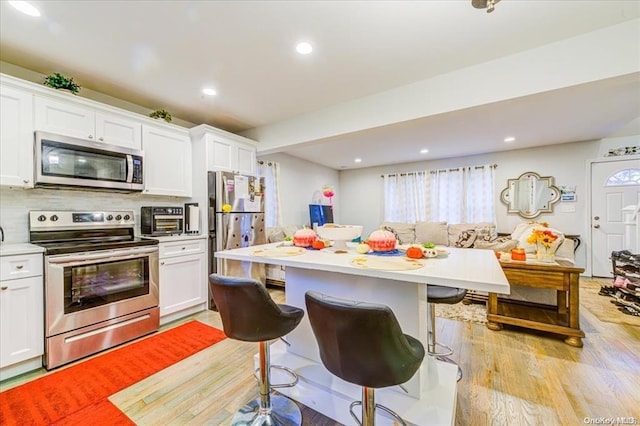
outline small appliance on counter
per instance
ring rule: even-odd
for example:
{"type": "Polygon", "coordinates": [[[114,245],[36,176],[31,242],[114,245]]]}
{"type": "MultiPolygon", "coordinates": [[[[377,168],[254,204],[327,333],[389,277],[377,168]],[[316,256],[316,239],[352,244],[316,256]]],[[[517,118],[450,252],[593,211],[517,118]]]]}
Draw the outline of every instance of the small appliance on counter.
{"type": "Polygon", "coordinates": [[[199,207],[198,203],[186,203],[184,206],[184,216],[185,234],[200,234],[200,222],[199,207]]]}
{"type": "Polygon", "coordinates": [[[184,213],[183,207],[167,207],[145,206],[141,208],[141,234],[148,236],[160,236],[179,235],[183,233],[184,213]]]}

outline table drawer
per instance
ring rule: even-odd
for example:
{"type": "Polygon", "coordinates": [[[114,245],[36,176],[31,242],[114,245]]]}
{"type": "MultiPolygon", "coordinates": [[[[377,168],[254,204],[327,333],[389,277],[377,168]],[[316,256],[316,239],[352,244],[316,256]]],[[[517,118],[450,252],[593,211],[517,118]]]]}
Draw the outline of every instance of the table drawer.
{"type": "Polygon", "coordinates": [[[25,255],[4,256],[0,257],[0,281],[23,278],[43,275],[43,258],[41,254],[31,254],[25,255]]]}
{"type": "Polygon", "coordinates": [[[563,272],[526,270],[506,269],[504,271],[506,277],[511,285],[518,285],[527,287],[542,288],[558,290],[568,290],[569,281],[565,281],[563,272]]]}

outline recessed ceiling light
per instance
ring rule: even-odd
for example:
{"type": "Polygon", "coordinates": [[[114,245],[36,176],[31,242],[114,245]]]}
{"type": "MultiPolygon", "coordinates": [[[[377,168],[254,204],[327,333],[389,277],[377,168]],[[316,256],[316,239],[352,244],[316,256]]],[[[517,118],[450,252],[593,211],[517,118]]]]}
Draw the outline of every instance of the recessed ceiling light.
{"type": "Polygon", "coordinates": [[[310,54],[312,52],[313,48],[311,44],[307,42],[301,42],[296,45],[296,51],[301,54],[304,55],[310,54]]]}
{"type": "Polygon", "coordinates": [[[506,137],[504,140],[504,142],[509,143],[509,142],[513,142],[515,141],[515,137],[513,137],[509,136],[511,137],[506,137]]]}
{"type": "Polygon", "coordinates": [[[30,16],[39,17],[41,14],[39,10],[29,3],[25,1],[9,1],[8,3],[16,9],[25,14],[30,16]]]}
{"type": "Polygon", "coordinates": [[[359,163],[363,161],[362,160],[361,158],[355,158],[354,161],[355,163],[359,163]]]}
{"type": "Polygon", "coordinates": [[[427,149],[421,149],[420,152],[421,154],[425,154],[429,152],[429,150],[427,149]]]}
{"type": "Polygon", "coordinates": [[[211,96],[215,96],[217,93],[215,89],[211,88],[205,88],[201,91],[206,95],[211,96]]]}

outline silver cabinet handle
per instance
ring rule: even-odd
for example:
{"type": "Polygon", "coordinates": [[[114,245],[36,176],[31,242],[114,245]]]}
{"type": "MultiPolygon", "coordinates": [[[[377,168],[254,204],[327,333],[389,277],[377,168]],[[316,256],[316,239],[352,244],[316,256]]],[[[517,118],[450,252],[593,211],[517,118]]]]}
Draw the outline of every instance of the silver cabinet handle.
{"type": "Polygon", "coordinates": [[[8,289],[8,286],[3,286],[1,288],[0,286],[1,291],[2,289],[3,291],[8,289]]]}
{"type": "Polygon", "coordinates": [[[100,141],[104,141],[104,138],[102,137],[99,138],[100,141]]]}
{"type": "Polygon", "coordinates": [[[160,262],[161,267],[162,266],[166,265],[165,264],[164,260],[163,262],[160,262]]]}
{"type": "Polygon", "coordinates": [[[598,224],[594,225],[593,227],[596,229],[600,228],[600,225],[598,224]]]}
{"type": "Polygon", "coordinates": [[[91,135],[88,135],[88,139],[93,139],[93,135],[89,134],[91,135]]]}
{"type": "Polygon", "coordinates": [[[16,269],[20,270],[23,269],[24,265],[20,264],[16,266],[16,269]]]}

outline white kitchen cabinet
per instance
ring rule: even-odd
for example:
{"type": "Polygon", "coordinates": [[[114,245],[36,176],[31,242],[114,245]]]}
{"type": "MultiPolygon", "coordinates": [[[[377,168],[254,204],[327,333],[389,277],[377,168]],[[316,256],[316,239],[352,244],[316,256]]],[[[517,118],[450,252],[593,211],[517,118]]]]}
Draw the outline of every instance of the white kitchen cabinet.
{"type": "Polygon", "coordinates": [[[41,254],[26,254],[20,255],[0,256],[0,369],[24,361],[41,356],[44,352],[43,303],[43,263],[41,254]]]}
{"type": "Polygon", "coordinates": [[[229,171],[244,174],[255,175],[256,169],[256,142],[238,135],[237,135],[206,125],[195,126],[191,131],[192,135],[195,140],[203,141],[206,146],[207,166],[207,171],[229,171]]]}
{"type": "Polygon", "coordinates": [[[145,160],[144,181],[145,189],[143,193],[149,195],[157,195],[191,197],[192,191],[192,171],[191,142],[188,131],[182,129],[147,125],[143,125],[143,150],[145,154],[145,160]]]}
{"type": "Polygon", "coordinates": [[[0,84],[0,186],[33,187],[34,166],[33,161],[33,145],[34,141],[33,128],[33,96],[31,92],[26,91],[0,84]]]}
{"type": "Polygon", "coordinates": [[[44,96],[35,96],[35,124],[36,130],[44,131],[91,140],[107,144],[128,147],[134,149],[141,149],[142,122],[133,115],[122,114],[89,106],[79,102],[74,102],[51,98],[44,96]]]}
{"type": "MultiPolygon", "coordinates": [[[[183,312],[190,314],[189,308],[197,308],[201,310],[206,308],[207,278],[206,238],[190,239],[181,240],[178,236],[176,241],[160,242],[159,247],[159,254],[160,270],[159,277],[160,313],[161,319],[176,313],[183,312]]],[[[171,318],[175,320],[175,315],[171,318]]]]}

